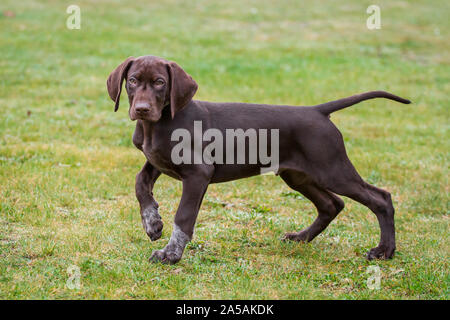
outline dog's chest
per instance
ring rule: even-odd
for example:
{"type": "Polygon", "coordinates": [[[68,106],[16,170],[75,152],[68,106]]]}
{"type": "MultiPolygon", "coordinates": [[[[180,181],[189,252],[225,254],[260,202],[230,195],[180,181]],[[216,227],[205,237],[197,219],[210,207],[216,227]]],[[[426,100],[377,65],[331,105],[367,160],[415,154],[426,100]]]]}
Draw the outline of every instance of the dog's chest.
{"type": "Polygon", "coordinates": [[[163,173],[175,178],[178,179],[179,177],[176,171],[176,169],[171,161],[170,156],[170,152],[166,151],[170,149],[168,143],[164,148],[164,144],[160,143],[156,143],[151,141],[147,141],[147,138],[143,144],[143,152],[147,159],[150,163],[154,167],[163,173]]]}

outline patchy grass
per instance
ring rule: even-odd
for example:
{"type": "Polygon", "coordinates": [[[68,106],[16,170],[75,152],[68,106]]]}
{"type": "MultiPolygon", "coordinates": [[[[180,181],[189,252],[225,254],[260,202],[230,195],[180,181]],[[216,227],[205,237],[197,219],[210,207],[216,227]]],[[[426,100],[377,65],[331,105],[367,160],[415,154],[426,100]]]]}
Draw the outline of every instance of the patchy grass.
{"type": "Polygon", "coordinates": [[[382,30],[370,31],[365,27],[367,1],[336,2],[260,1],[147,1],[139,3],[126,1],[78,1],[82,16],[81,30],[68,30],[65,26],[67,3],[58,1],[3,1],[0,5],[1,90],[0,96],[0,299],[88,298],[165,299],[181,298],[306,299],[316,298],[361,299],[449,299],[449,219],[449,61],[449,1],[379,1],[382,12],[382,30]],[[368,90],[388,90],[415,102],[409,106],[376,99],[333,115],[333,120],[343,132],[350,157],[363,178],[393,193],[399,248],[393,261],[365,261],[364,252],[378,243],[379,231],[375,216],[362,206],[346,199],[346,208],[327,230],[310,244],[284,243],[279,240],[286,231],[300,230],[311,223],[316,215],[313,205],[287,187],[277,176],[263,176],[211,186],[201,208],[194,240],[190,243],[181,262],[173,266],[147,263],[152,250],[164,247],[171,233],[171,223],[181,192],[180,182],[161,176],[154,190],[166,226],[161,241],[150,242],[142,228],[134,192],[134,178],[145,159],[130,143],[134,124],[128,120],[125,98],[118,113],[114,113],[104,85],[109,72],[128,56],[155,55],[178,61],[199,82],[198,100],[231,101],[309,105],[368,90]],[[379,291],[367,288],[367,266],[379,265],[382,277],[379,291]],[[68,268],[74,264],[81,269],[80,289],[67,289],[68,268]]]}

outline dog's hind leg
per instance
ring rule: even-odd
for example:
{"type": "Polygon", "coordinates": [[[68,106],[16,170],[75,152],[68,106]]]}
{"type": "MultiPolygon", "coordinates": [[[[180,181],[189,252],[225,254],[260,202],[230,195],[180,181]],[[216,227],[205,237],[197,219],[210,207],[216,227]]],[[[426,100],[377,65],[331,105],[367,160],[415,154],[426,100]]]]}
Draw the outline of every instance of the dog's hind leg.
{"type": "Polygon", "coordinates": [[[311,182],[306,182],[303,175],[294,171],[289,170],[281,173],[280,176],[291,188],[301,193],[313,203],[317,209],[318,215],[314,222],[307,228],[299,232],[287,233],[284,239],[298,241],[308,242],[312,240],[325,229],[344,207],[344,201],[337,196],[323,188],[311,182]]]}
{"type": "Polygon", "coordinates": [[[375,258],[382,259],[388,259],[393,257],[396,247],[395,240],[394,209],[390,193],[384,190],[378,188],[367,183],[361,179],[361,181],[353,182],[349,181],[345,184],[337,184],[329,188],[338,194],[352,198],[354,200],[359,202],[369,208],[376,216],[380,227],[381,233],[379,245],[368,252],[366,257],[370,260],[375,258]]]}
{"type": "Polygon", "coordinates": [[[369,184],[360,177],[356,170],[347,158],[342,161],[336,161],[334,167],[327,173],[326,178],[323,184],[327,189],[337,194],[348,197],[368,207],[376,216],[380,226],[381,234],[379,245],[368,252],[367,257],[370,260],[375,258],[384,259],[392,258],[396,248],[395,240],[394,209],[390,193],[369,184]]]}

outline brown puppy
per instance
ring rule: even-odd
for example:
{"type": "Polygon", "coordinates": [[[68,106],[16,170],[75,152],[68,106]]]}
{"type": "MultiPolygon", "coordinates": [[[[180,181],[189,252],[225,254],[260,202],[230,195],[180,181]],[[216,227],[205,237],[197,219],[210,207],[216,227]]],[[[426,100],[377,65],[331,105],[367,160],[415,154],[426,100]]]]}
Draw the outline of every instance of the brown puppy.
{"type": "Polygon", "coordinates": [[[137,58],[129,57],[111,73],[107,82],[108,91],[117,111],[124,79],[130,105],[129,112],[130,120],[138,120],[132,141],[146,156],[147,161],[136,177],[136,195],[140,204],[143,227],[152,241],[160,238],[163,226],[152,191],[155,182],[162,172],[183,182],[183,193],[175,217],[173,233],[166,247],[153,253],[150,260],[174,264],[180,260],[185,247],[192,237],[197,216],[203,197],[210,183],[224,182],[260,174],[268,164],[264,157],[252,158],[252,147],[260,156],[262,151],[271,149],[271,156],[277,155],[275,164],[271,162],[270,167],[292,188],[311,200],[318,210],[318,216],[311,226],[299,232],[287,233],[285,239],[300,241],[310,241],[326,228],[344,207],[344,203],[336,194],[349,197],[365,205],[376,214],[381,230],[380,244],[368,252],[367,258],[391,258],[395,250],[394,210],[389,193],[365,182],[358,174],[347,156],[341,134],[330,120],[329,115],[333,112],[368,99],[382,97],[405,103],[410,101],[382,91],[369,92],[311,107],[302,107],[236,103],[216,103],[192,100],[197,88],[196,82],[175,63],[153,56],[145,56],[137,58]],[[181,163],[174,150],[180,148],[179,137],[186,134],[195,138],[193,142],[184,143],[181,163]],[[227,147],[216,146],[213,152],[207,142],[212,140],[216,143],[225,136],[227,147]],[[237,131],[244,133],[244,139],[229,148],[229,143],[238,139],[237,131]],[[259,136],[254,135],[252,130],[259,130],[259,136]],[[271,139],[263,135],[269,131],[271,139]],[[229,135],[231,129],[236,135],[229,135]],[[200,152],[203,156],[197,157],[200,152]]]}

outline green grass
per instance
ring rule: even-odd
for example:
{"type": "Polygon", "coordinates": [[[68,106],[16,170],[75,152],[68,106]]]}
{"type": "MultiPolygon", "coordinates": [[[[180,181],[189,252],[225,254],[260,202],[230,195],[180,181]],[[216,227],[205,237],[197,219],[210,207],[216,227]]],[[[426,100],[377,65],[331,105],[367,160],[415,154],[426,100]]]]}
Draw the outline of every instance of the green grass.
{"type": "Polygon", "coordinates": [[[371,31],[366,28],[366,9],[372,1],[269,1],[159,1],[77,1],[82,13],[81,31],[66,29],[66,8],[70,3],[63,1],[1,1],[0,12],[13,11],[0,17],[0,111],[0,299],[116,298],[121,299],[219,299],[312,299],[316,298],[359,299],[449,299],[449,133],[450,55],[449,1],[377,1],[381,8],[382,30],[371,31]],[[154,191],[166,227],[161,240],[151,243],[143,230],[134,193],[134,179],[145,159],[130,143],[134,125],[128,118],[126,96],[118,113],[114,113],[105,85],[108,74],[127,57],[150,54],[178,61],[197,81],[200,87],[196,99],[300,105],[315,104],[369,90],[387,90],[413,101],[409,106],[379,99],[333,114],[332,119],[342,131],[350,158],[364,179],[392,193],[396,212],[398,250],[393,261],[366,261],[363,254],[378,243],[379,229],[375,216],[364,207],[347,199],[344,211],[312,244],[284,243],[279,240],[286,231],[298,231],[311,223],[316,214],[312,204],[292,191],[276,176],[263,176],[210,186],[201,209],[193,241],[189,244],[180,263],[173,266],[147,263],[152,251],[163,247],[169,239],[173,217],[181,194],[181,183],[167,177],[160,177],[154,191]],[[367,288],[367,266],[378,265],[382,273],[380,290],[367,288]],[[81,268],[81,289],[67,289],[67,268],[74,264],[81,268]]]}

